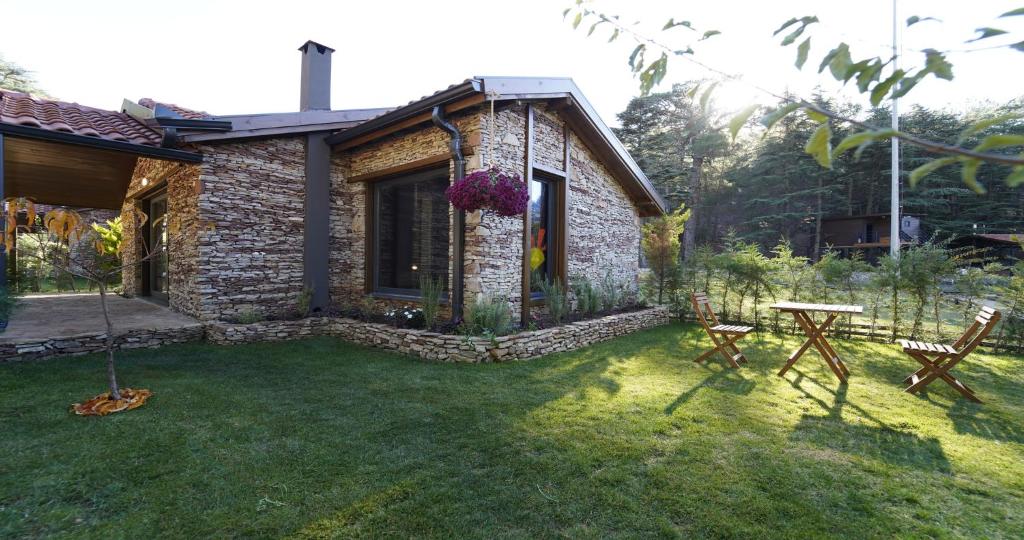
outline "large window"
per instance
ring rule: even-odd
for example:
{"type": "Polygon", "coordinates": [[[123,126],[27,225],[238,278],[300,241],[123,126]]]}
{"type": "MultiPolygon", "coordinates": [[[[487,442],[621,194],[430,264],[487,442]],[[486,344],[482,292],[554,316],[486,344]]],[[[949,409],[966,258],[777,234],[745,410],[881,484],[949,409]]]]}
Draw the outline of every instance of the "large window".
{"type": "Polygon", "coordinates": [[[539,297],[542,282],[555,280],[557,269],[557,241],[559,232],[557,228],[557,187],[555,183],[542,178],[534,178],[529,181],[530,197],[529,201],[530,223],[530,245],[529,262],[531,270],[530,285],[532,296],[539,297]]]}
{"type": "Polygon", "coordinates": [[[420,281],[425,275],[440,280],[446,290],[448,285],[449,237],[449,205],[444,192],[449,185],[448,170],[444,169],[419,173],[398,179],[377,182],[373,187],[374,198],[373,233],[373,289],[378,292],[419,296],[420,281]]]}

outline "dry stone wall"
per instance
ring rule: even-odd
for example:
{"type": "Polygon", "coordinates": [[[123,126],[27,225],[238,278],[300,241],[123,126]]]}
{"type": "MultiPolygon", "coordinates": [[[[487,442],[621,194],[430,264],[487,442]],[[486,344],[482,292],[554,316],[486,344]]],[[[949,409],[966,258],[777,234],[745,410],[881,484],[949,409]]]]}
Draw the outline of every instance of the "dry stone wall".
{"type": "MultiPolygon", "coordinates": [[[[86,333],[76,335],[38,340],[9,340],[0,342],[0,362],[34,360],[59,356],[75,356],[106,351],[106,333],[86,333]]],[[[137,329],[117,334],[115,338],[115,350],[123,350],[142,348],[154,348],[176,343],[182,343],[202,340],[204,335],[204,325],[197,322],[187,326],[170,329],[155,330],[151,329],[137,329]]]]}
{"type": "Polygon", "coordinates": [[[246,325],[212,322],[207,329],[207,338],[214,343],[227,344],[285,340],[320,335],[334,336],[354,343],[381,348],[415,356],[428,360],[455,362],[486,362],[530,359],[553,353],[573,350],[640,330],[669,323],[669,310],[665,307],[657,307],[638,311],[611,315],[552,328],[525,332],[493,339],[432,333],[422,330],[399,329],[388,325],[364,322],[342,318],[313,318],[295,321],[271,321],[246,325]]]}

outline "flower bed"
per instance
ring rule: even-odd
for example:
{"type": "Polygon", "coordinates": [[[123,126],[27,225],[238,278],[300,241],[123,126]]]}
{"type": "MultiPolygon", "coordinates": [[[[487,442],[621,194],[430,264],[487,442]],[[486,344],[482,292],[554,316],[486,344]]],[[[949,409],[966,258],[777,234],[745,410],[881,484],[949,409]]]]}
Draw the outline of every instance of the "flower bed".
{"type": "Polygon", "coordinates": [[[293,339],[317,335],[335,336],[355,343],[391,350],[435,361],[482,362],[530,359],[552,353],[577,349],[598,342],[669,322],[669,309],[661,306],[642,310],[615,314],[550,328],[491,338],[442,334],[420,330],[405,329],[378,323],[364,322],[352,319],[319,317],[292,321],[267,321],[249,324],[237,324],[222,322],[209,323],[206,338],[215,343],[226,344],[293,339]]]}

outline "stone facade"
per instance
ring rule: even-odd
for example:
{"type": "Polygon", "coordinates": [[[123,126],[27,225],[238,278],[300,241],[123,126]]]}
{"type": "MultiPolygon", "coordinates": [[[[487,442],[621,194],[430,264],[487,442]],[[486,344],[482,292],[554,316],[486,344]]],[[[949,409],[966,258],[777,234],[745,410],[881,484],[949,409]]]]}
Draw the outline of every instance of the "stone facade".
{"type": "Polygon", "coordinates": [[[391,350],[433,361],[472,362],[487,362],[531,359],[553,353],[573,350],[640,330],[669,323],[669,309],[662,306],[634,312],[622,313],[541,330],[518,333],[493,339],[455,335],[445,335],[419,330],[401,329],[386,325],[341,318],[313,318],[296,321],[263,322],[247,325],[212,322],[207,329],[207,338],[214,343],[228,344],[283,340],[319,335],[329,335],[359,344],[391,350]]]}
{"type": "Polygon", "coordinates": [[[201,293],[196,286],[200,261],[198,248],[199,238],[199,220],[198,195],[202,171],[198,165],[185,165],[173,162],[140,157],[135,169],[121,214],[124,239],[130,247],[123,250],[122,262],[128,266],[122,275],[124,293],[129,296],[143,293],[143,274],[146,265],[137,262],[148,254],[148,239],[143,238],[142,230],[143,222],[139,216],[144,214],[143,199],[147,194],[166,188],[168,196],[168,215],[174,219],[176,231],[168,244],[170,281],[168,288],[170,305],[176,310],[194,317],[200,316],[201,293]]]}
{"type": "Polygon", "coordinates": [[[196,285],[202,297],[200,317],[204,319],[226,319],[251,311],[264,316],[274,316],[293,312],[303,291],[303,250],[305,171],[305,138],[291,137],[206,146],[199,149],[204,155],[201,197],[199,203],[200,217],[213,228],[203,232],[199,249],[200,269],[196,285]]]}
{"type": "MultiPolygon", "coordinates": [[[[170,196],[170,212],[180,218],[181,241],[171,245],[171,308],[205,320],[230,320],[248,312],[274,317],[294,310],[303,291],[304,137],[284,137],[197,146],[205,158],[202,164],[185,166],[141,158],[128,197],[142,195],[141,178],[167,183],[170,196]]],[[[361,305],[366,297],[366,201],[371,186],[364,182],[349,182],[352,177],[448,153],[449,136],[430,124],[401,131],[350,150],[333,152],[331,165],[330,291],[332,303],[341,306],[361,305]]],[[[637,207],[593,152],[574,134],[570,134],[571,174],[568,193],[568,276],[585,276],[596,283],[609,274],[618,282],[633,288],[637,280],[640,222],[637,207]]],[[[485,211],[466,215],[464,266],[464,296],[468,304],[481,294],[507,297],[517,314],[521,305],[524,219],[504,217],[485,211]]],[[[483,105],[454,114],[451,118],[467,141],[466,153],[473,155],[467,173],[493,165],[525,177],[526,105],[512,102],[498,106],[494,120],[493,155],[489,155],[491,110],[483,105]]],[[[536,163],[560,170],[565,167],[565,124],[560,115],[539,102],[535,108],[534,146],[536,163]]],[[[140,291],[139,274],[126,273],[125,291],[140,291]]],[[[379,308],[411,302],[404,300],[378,299],[379,308]]],[[[449,246],[449,284],[455,257],[449,246]]],[[[126,223],[126,235],[139,241],[136,232],[126,223]]]]}
{"type": "MultiPolygon", "coordinates": [[[[293,312],[303,289],[303,227],[305,178],[303,137],[292,137],[203,146],[196,148],[205,155],[202,164],[185,166],[151,159],[140,159],[130,186],[124,213],[126,238],[134,238],[135,249],[125,254],[125,261],[137,260],[142,254],[142,238],[129,211],[129,205],[142,206],[139,198],[165,183],[168,194],[168,214],[171,220],[169,305],[174,309],[204,320],[232,318],[251,311],[268,317],[293,312]]],[[[125,292],[137,294],[142,292],[141,267],[134,272],[126,272],[124,278],[125,292]]]]}

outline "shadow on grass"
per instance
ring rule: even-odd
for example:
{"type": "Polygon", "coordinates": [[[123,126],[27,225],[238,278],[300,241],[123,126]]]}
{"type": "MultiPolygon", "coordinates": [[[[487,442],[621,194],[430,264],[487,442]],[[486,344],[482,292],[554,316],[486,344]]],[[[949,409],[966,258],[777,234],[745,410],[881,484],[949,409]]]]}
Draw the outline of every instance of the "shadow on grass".
{"type": "Polygon", "coordinates": [[[707,389],[739,395],[745,395],[750,394],[757,384],[753,381],[746,378],[736,369],[729,367],[712,368],[706,365],[700,365],[706,370],[712,373],[696,385],[681,394],[670,404],[665,409],[665,414],[670,415],[679,407],[689,401],[702,389],[707,389]]]}
{"type": "Polygon", "coordinates": [[[834,391],[816,379],[794,369],[797,376],[791,381],[791,385],[826,410],[825,416],[803,414],[790,435],[790,440],[809,443],[814,445],[854,456],[861,456],[880,460],[893,465],[950,473],[952,468],[937,438],[923,438],[915,434],[893,428],[858,406],[847,401],[848,385],[842,384],[834,391]],[[833,402],[829,404],[815,396],[803,387],[805,381],[826,390],[833,395],[833,402]],[[846,406],[875,425],[848,422],[843,419],[843,410],[846,406]]]}
{"type": "Polygon", "coordinates": [[[1000,416],[989,407],[963,399],[958,399],[949,408],[947,414],[951,420],[957,433],[966,434],[1002,442],[1024,444],[1024,430],[1019,423],[1013,423],[1008,419],[1000,416]]]}

